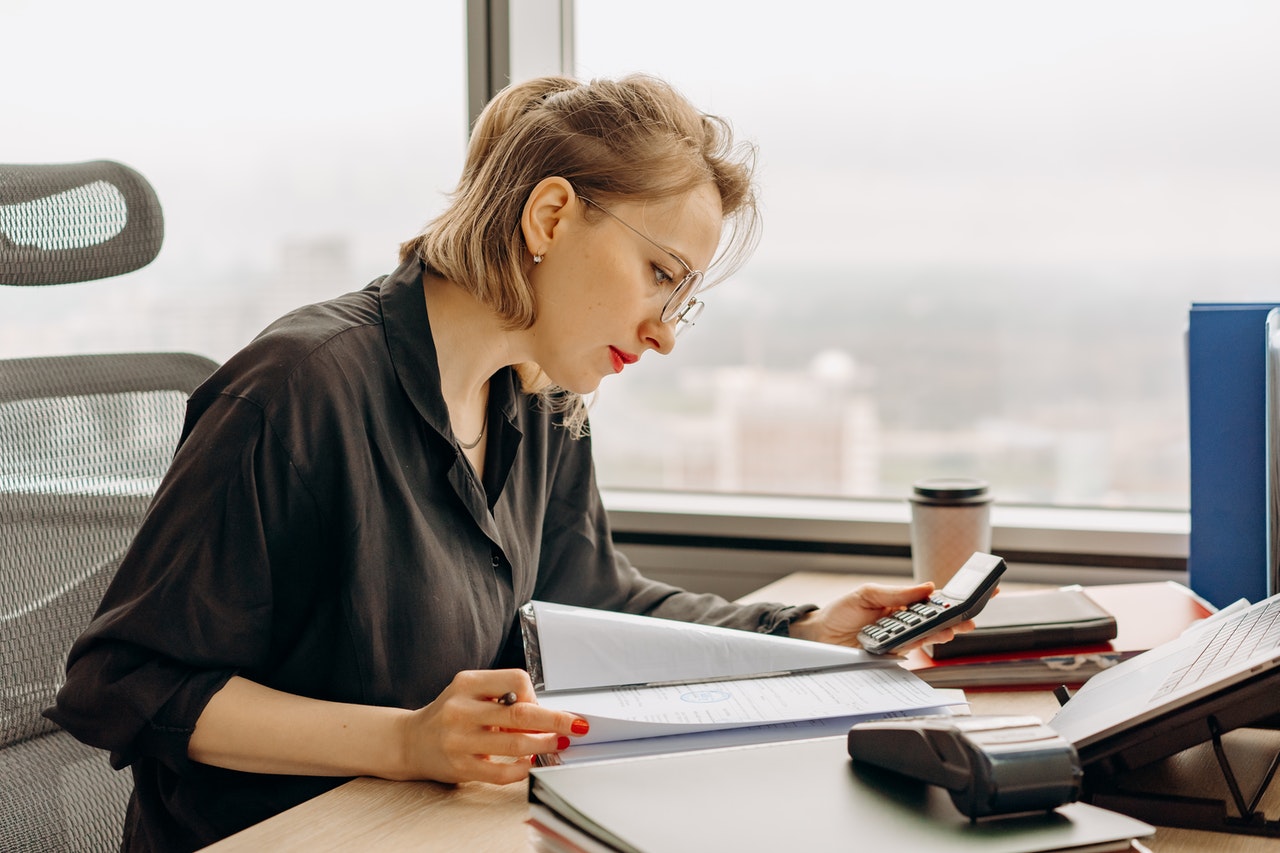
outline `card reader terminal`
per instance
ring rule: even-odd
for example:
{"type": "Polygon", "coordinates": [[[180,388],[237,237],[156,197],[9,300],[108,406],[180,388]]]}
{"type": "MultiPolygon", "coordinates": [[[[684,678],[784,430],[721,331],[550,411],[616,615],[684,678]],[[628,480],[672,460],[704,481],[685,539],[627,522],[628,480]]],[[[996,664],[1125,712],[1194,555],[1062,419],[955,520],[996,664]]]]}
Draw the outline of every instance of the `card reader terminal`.
{"type": "Polygon", "coordinates": [[[1075,746],[1034,716],[977,715],[966,717],[923,717],[877,720],[853,725],[846,738],[849,757],[947,789],[956,808],[971,819],[999,815],[1051,810],[1080,798],[1083,774],[1075,746]]]}

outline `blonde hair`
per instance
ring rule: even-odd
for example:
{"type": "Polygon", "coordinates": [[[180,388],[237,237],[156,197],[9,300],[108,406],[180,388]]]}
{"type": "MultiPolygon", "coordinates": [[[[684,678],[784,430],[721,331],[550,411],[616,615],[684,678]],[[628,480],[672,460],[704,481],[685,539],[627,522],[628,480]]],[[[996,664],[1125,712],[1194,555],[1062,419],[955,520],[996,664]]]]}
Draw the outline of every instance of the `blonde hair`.
{"type": "MultiPolygon", "coordinates": [[[[401,260],[417,256],[433,272],[472,293],[514,329],[528,329],[536,320],[536,302],[526,271],[529,254],[521,227],[522,211],[533,188],[546,177],[562,176],[581,194],[606,205],[612,202],[659,200],[681,195],[709,182],[718,190],[726,227],[721,251],[707,271],[720,281],[747,259],[758,238],[759,219],[754,182],[755,147],[734,141],[730,125],[719,117],[703,114],[669,84],[644,74],[613,80],[580,81],[560,76],[543,77],[512,85],[496,95],[476,120],[461,177],[446,209],[417,236],[401,245],[401,260]]],[[[535,364],[519,366],[526,389],[542,396],[555,410],[567,412],[566,425],[581,434],[587,416],[580,396],[553,387],[535,364]]]]}

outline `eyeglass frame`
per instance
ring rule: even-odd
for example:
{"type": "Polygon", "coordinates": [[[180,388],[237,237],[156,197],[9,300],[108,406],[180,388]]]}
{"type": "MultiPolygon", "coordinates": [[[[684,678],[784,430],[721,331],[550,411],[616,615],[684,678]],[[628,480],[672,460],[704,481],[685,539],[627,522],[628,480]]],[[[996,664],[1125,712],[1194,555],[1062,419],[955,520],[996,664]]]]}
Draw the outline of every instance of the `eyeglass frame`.
{"type": "Polygon", "coordinates": [[[579,193],[578,198],[599,210],[679,263],[686,273],[676,285],[664,304],[660,318],[664,324],[675,323],[675,335],[680,335],[687,327],[692,327],[705,308],[705,302],[696,298],[701,289],[701,285],[705,278],[704,271],[695,270],[680,256],[655,241],[598,203],[579,193]],[[678,301],[682,288],[686,292],[678,301]]]}

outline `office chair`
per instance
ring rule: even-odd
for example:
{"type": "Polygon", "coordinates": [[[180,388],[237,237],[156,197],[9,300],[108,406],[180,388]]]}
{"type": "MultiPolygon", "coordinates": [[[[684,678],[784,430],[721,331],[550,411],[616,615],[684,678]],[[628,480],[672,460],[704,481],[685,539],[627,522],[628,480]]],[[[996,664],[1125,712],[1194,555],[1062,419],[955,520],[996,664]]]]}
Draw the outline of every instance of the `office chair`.
{"type": "MultiPolygon", "coordinates": [[[[186,398],[217,366],[203,357],[181,352],[40,357],[0,360],[0,849],[7,851],[118,850],[132,781],[128,773],[111,769],[106,752],[82,744],[41,716],[63,682],[68,650],[94,613],[172,457],[181,428],[186,398]]],[[[113,162],[42,166],[0,166],[0,285],[51,285],[119,275],[149,263],[158,254],[164,223],[154,192],[136,172],[113,162]]]]}

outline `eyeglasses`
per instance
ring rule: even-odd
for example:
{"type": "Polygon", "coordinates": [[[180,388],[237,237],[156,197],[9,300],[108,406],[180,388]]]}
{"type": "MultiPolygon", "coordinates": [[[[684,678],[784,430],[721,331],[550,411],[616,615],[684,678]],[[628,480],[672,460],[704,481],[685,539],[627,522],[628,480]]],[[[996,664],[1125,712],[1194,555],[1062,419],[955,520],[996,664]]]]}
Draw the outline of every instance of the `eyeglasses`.
{"type": "Polygon", "coordinates": [[[601,211],[676,261],[685,270],[685,275],[676,285],[664,304],[660,320],[665,324],[675,323],[675,334],[680,336],[686,328],[693,326],[705,307],[705,303],[695,298],[702,288],[704,273],[699,270],[694,270],[680,257],[664,247],[599,204],[584,196],[578,195],[580,199],[601,211]]]}

